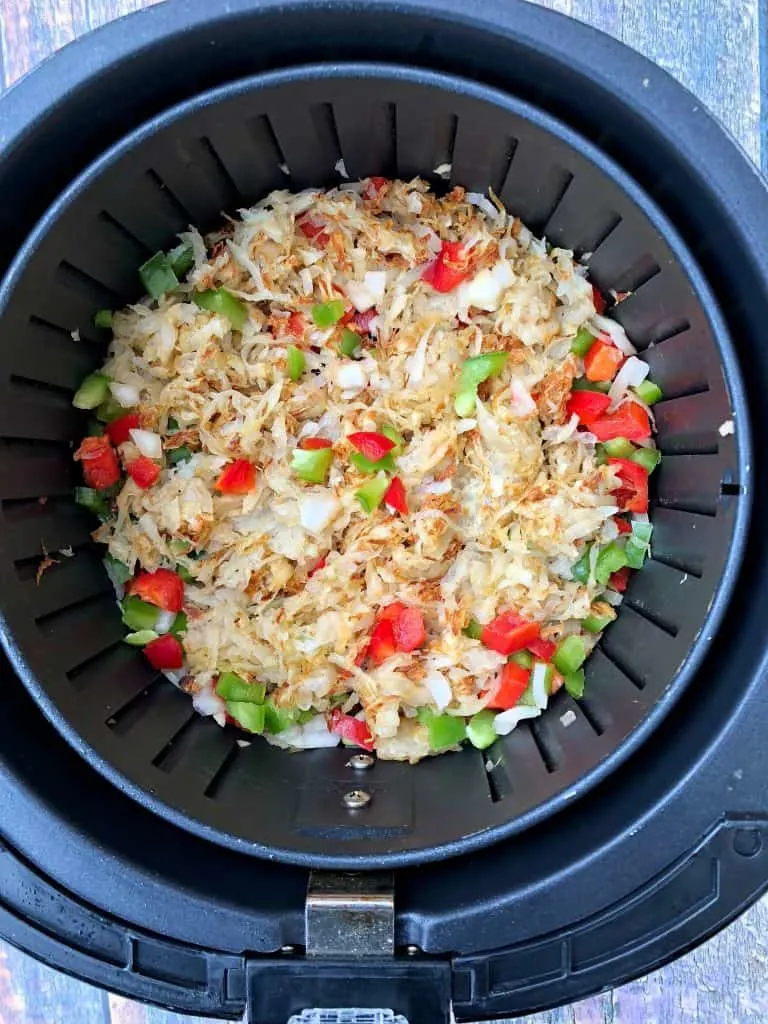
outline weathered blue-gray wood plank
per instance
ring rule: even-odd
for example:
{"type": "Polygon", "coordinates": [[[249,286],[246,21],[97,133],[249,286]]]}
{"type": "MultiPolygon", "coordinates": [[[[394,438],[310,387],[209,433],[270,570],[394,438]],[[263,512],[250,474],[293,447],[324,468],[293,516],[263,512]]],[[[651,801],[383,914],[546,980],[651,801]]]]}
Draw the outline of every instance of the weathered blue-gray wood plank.
{"type": "MultiPolygon", "coordinates": [[[[754,160],[766,166],[766,128],[768,124],[768,65],[759,61],[768,39],[768,0],[536,0],[541,4],[599,27],[650,57],[681,81],[718,115],[754,160]]],[[[768,1019],[768,897],[714,939],[676,963],[628,985],[577,1004],[526,1018],[524,1024],[764,1024],[768,1019]]],[[[183,1017],[106,994],[45,967],[0,942],[0,1024],[203,1024],[202,1019],[183,1017]]],[[[0,80],[8,85],[50,53],[83,32],[147,4],[153,0],[0,0],[0,80]]]]}

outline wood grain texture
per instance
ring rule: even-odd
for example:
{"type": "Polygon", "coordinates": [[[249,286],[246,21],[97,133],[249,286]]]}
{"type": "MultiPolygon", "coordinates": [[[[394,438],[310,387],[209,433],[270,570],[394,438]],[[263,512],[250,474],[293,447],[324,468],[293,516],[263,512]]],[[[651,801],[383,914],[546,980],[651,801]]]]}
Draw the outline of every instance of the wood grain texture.
{"type": "MultiPolygon", "coordinates": [[[[766,166],[768,67],[765,60],[768,0],[537,0],[541,4],[597,26],[655,60],[690,89],[720,117],[752,158],[766,166]]],[[[621,988],[569,1006],[525,1018],[522,1024],[766,1024],[768,1015],[768,897],[715,938],[676,963],[621,988]]],[[[184,1017],[107,994],[43,966],[7,945],[0,944],[0,1024],[203,1024],[202,1018],[184,1017]]],[[[155,0],[0,0],[0,78],[7,86],[56,49],[88,29],[147,5],[155,0]]]]}

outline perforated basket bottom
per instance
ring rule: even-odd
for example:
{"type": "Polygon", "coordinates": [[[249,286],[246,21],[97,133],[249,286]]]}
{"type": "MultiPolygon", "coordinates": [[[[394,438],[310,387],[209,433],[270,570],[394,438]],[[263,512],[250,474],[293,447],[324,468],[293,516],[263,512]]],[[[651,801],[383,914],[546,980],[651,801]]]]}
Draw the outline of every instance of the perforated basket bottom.
{"type": "Polygon", "coordinates": [[[139,801],[185,828],[243,851],[305,863],[357,866],[375,857],[380,864],[447,856],[522,829],[571,800],[617,765],[657,722],[688,681],[714,632],[741,552],[736,527],[742,462],[750,461],[742,437],[723,436],[717,428],[732,415],[730,395],[742,393],[725,326],[691,255],[648,197],[598,150],[559,123],[522,102],[476,84],[429,72],[388,66],[306,67],[250,78],[191,101],[146,125],[93,165],[48,213],[21,251],[0,292],[0,496],[4,547],[0,555],[0,581],[8,625],[21,654],[19,673],[52,722],[91,763],[139,801]],[[631,584],[622,612],[589,662],[586,699],[577,703],[561,691],[543,719],[521,726],[485,753],[467,750],[418,765],[377,764],[364,781],[373,799],[364,812],[349,812],[342,796],[359,785],[343,749],[291,757],[259,741],[241,749],[236,735],[196,716],[188,699],[155,674],[140,655],[121,643],[123,628],[97,553],[88,546],[90,519],[72,504],[71,444],[84,430],[70,398],[82,375],[102,360],[103,339],[92,325],[93,311],[136,299],[136,266],[192,222],[205,229],[220,223],[221,211],[252,202],[277,185],[294,189],[337,182],[340,157],[352,178],[372,174],[409,177],[449,163],[453,181],[474,189],[493,188],[512,211],[553,242],[587,254],[591,275],[601,289],[632,292],[615,314],[647,359],[666,396],[655,412],[664,460],[655,480],[653,559],[631,584]],[[50,552],[70,545],[76,553],[35,581],[42,543],[50,552]]]}

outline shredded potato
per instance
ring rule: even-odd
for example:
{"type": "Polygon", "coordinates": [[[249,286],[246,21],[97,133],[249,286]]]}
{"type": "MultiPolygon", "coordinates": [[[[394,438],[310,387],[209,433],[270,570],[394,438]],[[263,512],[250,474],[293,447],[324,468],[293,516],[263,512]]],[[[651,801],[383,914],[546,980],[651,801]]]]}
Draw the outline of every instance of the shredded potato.
{"type": "MultiPolygon", "coordinates": [[[[573,632],[606,588],[572,578],[570,569],[617,511],[615,471],[596,457],[595,438],[566,417],[565,404],[582,362],[570,352],[570,341],[595,315],[592,285],[570,251],[545,245],[509,214],[458,189],[439,199],[421,179],[372,187],[374,179],[327,191],[274,192],[208,240],[193,230],[181,237],[192,249],[195,264],[177,290],[114,313],[112,344],[102,374],[140,394],[141,426],[162,436],[163,462],[158,481],[144,489],[129,478],[116,498],[116,512],[94,534],[131,573],[181,565],[186,575],[183,685],[200,711],[224,723],[226,707],[214,690],[222,671],[264,684],[275,708],[306,713],[269,740],[293,748],[333,744],[324,717],[335,706],[365,722],[379,757],[415,761],[432,752],[420,708],[468,717],[484,708],[505,658],[462,632],[472,618],[485,624],[510,608],[555,641],[573,632]],[[353,464],[350,434],[380,431],[386,424],[405,439],[393,469],[406,491],[407,516],[383,504],[367,515],[355,494],[371,478],[353,464]],[[426,637],[421,645],[374,663],[363,658],[380,611],[395,602],[422,610],[426,637]],[[502,371],[479,385],[474,412],[457,416],[454,401],[464,361],[486,351],[508,353],[502,371]],[[293,452],[310,436],[332,442],[332,463],[323,482],[306,482],[291,467],[293,452]],[[463,243],[466,278],[445,292],[428,283],[442,242],[463,243]],[[222,313],[196,305],[195,294],[224,286],[248,311],[241,331],[222,313]],[[220,493],[215,484],[234,460],[247,460],[255,469],[255,484],[247,493],[220,493]],[[340,299],[345,315],[331,326],[316,326],[313,307],[340,299]],[[353,358],[340,353],[344,328],[363,339],[353,358]],[[289,347],[301,349],[304,369],[295,381],[288,371],[289,347]]],[[[130,440],[118,448],[125,466],[139,454],[130,440]]]]}

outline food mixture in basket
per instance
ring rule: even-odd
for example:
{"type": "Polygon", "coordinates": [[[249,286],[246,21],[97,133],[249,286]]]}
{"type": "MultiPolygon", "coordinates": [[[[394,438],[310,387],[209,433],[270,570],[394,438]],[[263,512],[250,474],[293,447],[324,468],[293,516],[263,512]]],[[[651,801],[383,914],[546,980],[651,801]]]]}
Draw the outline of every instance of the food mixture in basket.
{"type": "Polygon", "coordinates": [[[411,762],[468,742],[481,749],[543,711],[558,688],[577,698],[584,692],[584,660],[615,615],[631,569],[640,569],[649,550],[648,480],[660,457],[652,439],[652,404],[662,396],[618,323],[604,316],[605,303],[572,253],[537,239],[496,199],[455,188],[441,199],[424,183],[371,178],[327,191],[275,192],[206,240],[191,229],[172,252],[155,254],[139,271],[148,297],[125,310],[98,312],[96,326],[112,332],[108,360],[78,391],[73,404],[92,413],[87,436],[75,454],[85,478],[75,497],[102,518],[94,539],[108,546],[107,567],[118,591],[128,643],[142,647],[151,664],[191,695],[197,711],[291,749],[347,744],[411,762]]]}

